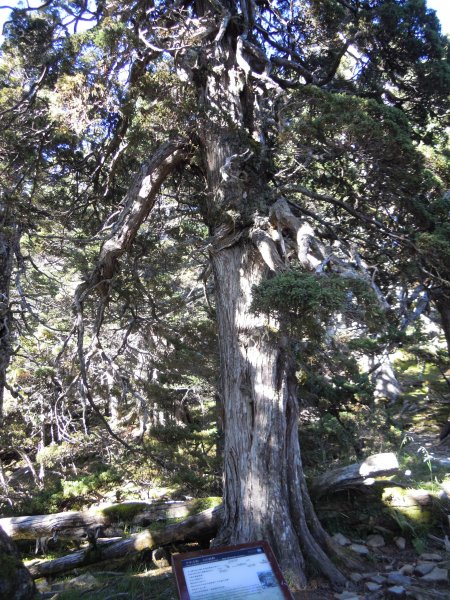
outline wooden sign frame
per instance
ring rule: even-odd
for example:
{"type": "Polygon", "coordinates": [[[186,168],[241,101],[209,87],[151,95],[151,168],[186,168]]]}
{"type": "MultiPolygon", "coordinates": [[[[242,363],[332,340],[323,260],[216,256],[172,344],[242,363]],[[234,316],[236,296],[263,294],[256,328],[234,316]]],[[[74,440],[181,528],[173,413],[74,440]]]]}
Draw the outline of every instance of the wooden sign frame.
{"type": "Polygon", "coordinates": [[[270,599],[270,588],[273,588],[273,598],[282,598],[286,600],[294,600],[268,542],[264,541],[216,548],[200,551],[172,555],[172,568],[176,582],[179,600],[208,600],[222,597],[227,600],[245,600],[253,597],[257,599],[259,595],[270,599]],[[258,554],[265,555],[267,560],[264,573],[256,573],[261,583],[266,589],[263,594],[256,592],[249,594],[248,589],[243,589],[239,593],[239,585],[234,590],[220,592],[220,585],[216,592],[203,588],[193,595],[191,595],[188,588],[193,586],[192,580],[200,586],[204,585],[205,569],[212,573],[216,562],[218,570],[220,564],[225,565],[230,571],[226,580],[232,580],[233,565],[226,565],[226,561],[248,557],[251,561],[251,556],[258,554]],[[184,569],[190,568],[190,575],[186,578],[184,569]],[[196,569],[195,576],[192,569],[196,569]]]}

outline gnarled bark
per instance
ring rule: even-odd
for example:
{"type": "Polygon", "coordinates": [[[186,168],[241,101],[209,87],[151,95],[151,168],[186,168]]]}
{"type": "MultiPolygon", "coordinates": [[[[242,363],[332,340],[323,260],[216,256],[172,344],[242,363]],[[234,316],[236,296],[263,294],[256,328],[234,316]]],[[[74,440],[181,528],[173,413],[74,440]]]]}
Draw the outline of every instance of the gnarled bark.
{"type": "MultiPolygon", "coordinates": [[[[345,579],[326,554],[334,551],[315,514],[305,483],[300,452],[295,368],[290,342],[281,324],[268,321],[264,315],[255,315],[251,308],[253,288],[283,263],[281,255],[276,259],[276,244],[264,232],[264,224],[269,222],[270,193],[267,180],[263,148],[258,156],[241,134],[233,133],[228,127],[209,129],[202,139],[211,200],[207,217],[215,224],[211,258],[215,280],[224,423],[224,519],[214,544],[235,544],[258,539],[267,539],[274,550],[283,571],[295,588],[306,585],[306,559],[338,588],[345,583],[345,579]]],[[[243,90],[235,99],[233,114],[251,121],[251,116],[244,117],[252,108],[240,100],[248,97],[243,90]]],[[[202,92],[204,98],[220,90],[232,90],[225,74],[223,82],[210,81],[202,92]]],[[[215,96],[214,105],[225,105],[228,99],[215,96]]]]}
{"type": "MultiPolygon", "coordinates": [[[[273,272],[284,268],[282,245],[270,231],[269,212],[274,200],[269,184],[270,152],[266,144],[267,118],[271,111],[271,90],[280,91],[267,74],[262,75],[252,68],[250,53],[259,49],[247,40],[245,29],[228,19],[237,9],[234,3],[217,4],[201,0],[195,4],[199,19],[216,17],[223,25],[212,42],[196,48],[196,61],[184,72],[196,87],[201,109],[198,128],[199,146],[208,183],[208,192],[203,210],[205,220],[213,233],[211,257],[215,281],[224,424],[224,518],[215,544],[238,543],[264,538],[270,542],[283,570],[296,588],[306,584],[306,559],[338,587],[345,583],[345,579],[327,555],[331,546],[315,515],[305,482],[300,455],[295,368],[289,340],[280,324],[267,322],[266,317],[252,313],[252,288],[273,272]],[[257,91],[254,82],[257,78],[261,87],[257,91]]],[[[310,243],[309,229],[295,222],[293,236],[300,256],[306,260],[310,243]]],[[[242,3],[242,10],[250,20],[250,3],[242,3]]]]}
{"type": "Polygon", "coordinates": [[[30,574],[23,564],[19,557],[13,544],[0,526],[0,598],[10,600],[30,600],[34,595],[35,588],[30,574]]]}

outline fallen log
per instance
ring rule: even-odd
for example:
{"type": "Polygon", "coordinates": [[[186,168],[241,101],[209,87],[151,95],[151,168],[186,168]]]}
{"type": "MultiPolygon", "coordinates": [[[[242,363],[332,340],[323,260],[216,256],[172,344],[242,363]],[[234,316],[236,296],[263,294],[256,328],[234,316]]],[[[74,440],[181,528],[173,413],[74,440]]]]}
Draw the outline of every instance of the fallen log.
{"type": "Polygon", "coordinates": [[[168,544],[181,541],[197,541],[203,539],[209,539],[215,535],[222,518],[222,507],[218,506],[190,517],[183,521],[155,531],[147,530],[116,542],[104,544],[92,548],[76,551],[66,556],[57,559],[30,565],[28,568],[33,579],[62,573],[80,567],[104,561],[133,556],[146,549],[150,550],[168,544]]]}
{"type": "Polygon", "coordinates": [[[209,499],[201,499],[188,501],[156,503],[152,504],[140,502],[127,502],[105,506],[85,511],[71,511],[51,514],[5,518],[0,519],[0,525],[11,539],[18,540],[25,539],[52,538],[76,540],[88,539],[93,532],[102,537],[114,537],[123,533],[119,526],[126,524],[132,527],[145,527],[154,522],[175,518],[182,518],[199,512],[209,503],[209,499]]]}
{"type": "MultiPolygon", "coordinates": [[[[51,538],[63,540],[85,540],[93,537],[115,537],[124,533],[120,526],[126,524],[138,528],[147,527],[156,521],[161,521],[173,518],[183,518],[201,511],[211,499],[200,499],[188,501],[156,503],[128,502],[101,507],[86,511],[76,511],[42,515],[6,518],[0,519],[0,525],[12,540],[28,539],[51,538]]],[[[394,453],[383,453],[370,456],[362,462],[331,470],[313,479],[310,485],[310,494],[316,502],[322,497],[344,489],[359,488],[375,483],[375,478],[392,474],[398,472],[399,465],[394,453]]],[[[390,481],[384,481],[382,485],[391,485],[390,481]]]]}
{"type": "MultiPolygon", "coordinates": [[[[89,547],[54,560],[29,565],[29,571],[34,579],[41,577],[63,573],[78,567],[86,566],[95,563],[134,556],[139,552],[176,542],[198,541],[202,539],[209,539],[215,535],[222,517],[222,505],[212,508],[189,517],[183,521],[155,531],[148,529],[117,541],[104,540],[89,547]]],[[[98,510],[31,517],[22,517],[0,520],[0,526],[3,522],[20,539],[33,539],[31,533],[47,534],[60,527],[59,531],[67,531],[69,523],[75,531],[78,527],[87,532],[99,523],[110,524],[125,512],[123,508],[128,503],[123,503],[98,510]]],[[[393,453],[385,453],[368,457],[365,461],[329,471],[314,479],[310,485],[313,497],[317,499],[340,490],[369,485],[375,481],[374,477],[389,475],[399,471],[398,461],[393,453]]],[[[144,503],[130,503],[129,515],[134,514],[128,522],[143,524],[165,519],[184,516],[195,512],[202,500],[188,502],[152,504],[146,506],[148,510],[142,510],[144,503]]]]}
{"type": "MultiPolygon", "coordinates": [[[[399,466],[397,458],[394,453],[381,453],[370,456],[360,463],[356,463],[343,467],[328,471],[313,479],[309,486],[311,495],[315,500],[319,500],[323,496],[332,494],[336,492],[348,489],[361,488],[377,483],[376,478],[391,475],[398,472],[399,466]]],[[[393,485],[387,479],[381,484],[386,485],[393,485]]]]}

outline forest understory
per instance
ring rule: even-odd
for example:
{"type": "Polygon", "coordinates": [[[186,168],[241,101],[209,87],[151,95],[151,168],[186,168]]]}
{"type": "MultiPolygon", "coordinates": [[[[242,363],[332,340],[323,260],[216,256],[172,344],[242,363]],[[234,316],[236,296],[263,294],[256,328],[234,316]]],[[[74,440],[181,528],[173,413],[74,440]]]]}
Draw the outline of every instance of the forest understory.
{"type": "MultiPolygon", "coordinates": [[[[398,468],[394,474],[376,477],[382,485],[354,485],[340,491],[332,490],[316,500],[318,513],[327,530],[360,564],[346,570],[348,589],[340,594],[332,590],[327,581],[312,573],[307,588],[294,594],[297,599],[374,599],[404,597],[431,600],[448,597],[450,558],[450,435],[440,441],[439,435],[445,427],[450,409],[450,393],[447,378],[433,363],[402,353],[395,363],[403,393],[394,403],[380,398],[373,407],[375,419],[368,425],[367,415],[363,422],[354,414],[353,430],[345,430],[347,445],[342,444],[342,432],[336,432],[336,423],[318,422],[312,426],[310,411],[305,408],[301,427],[307,427],[303,450],[309,481],[319,474],[353,462],[356,458],[353,444],[362,437],[366,438],[365,456],[381,452],[392,452],[398,457],[398,468]],[[389,424],[381,439],[379,435],[380,414],[389,424]],[[317,448],[317,438],[324,440],[317,448]]],[[[145,475],[141,466],[132,471],[125,449],[112,452],[99,473],[94,451],[85,455],[85,446],[78,451],[74,447],[70,460],[60,456],[58,466],[66,472],[67,485],[61,492],[50,477],[48,486],[37,486],[25,461],[11,460],[4,473],[13,482],[20,509],[3,504],[3,514],[14,516],[40,514],[45,506],[51,506],[53,512],[125,505],[123,515],[118,508],[113,520],[117,535],[131,535],[148,527],[157,530],[183,521],[186,517],[218,503],[219,481],[212,485],[201,481],[202,468],[209,455],[191,455],[189,466],[157,478],[150,468],[145,475]],[[167,519],[130,524],[125,513],[141,502],[158,506],[174,500],[173,506],[183,506],[194,496],[200,501],[190,500],[190,510],[167,519]]],[[[73,600],[86,597],[98,600],[112,598],[176,600],[177,596],[170,564],[170,553],[192,551],[204,546],[204,541],[174,542],[135,554],[132,558],[111,560],[36,579],[37,590],[36,599],[73,600]]],[[[76,542],[47,536],[37,540],[17,541],[28,568],[67,555],[76,542]]],[[[188,437],[185,423],[180,423],[171,434],[176,441],[176,430],[191,452],[197,447],[195,431],[188,437]]],[[[203,449],[214,445],[214,437],[203,439],[203,449]]],[[[122,437],[132,436],[132,429],[121,429],[122,437]]],[[[93,444],[103,439],[93,430],[93,444]]],[[[81,540],[76,545],[82,548],[90,544],[81,540]]]]}

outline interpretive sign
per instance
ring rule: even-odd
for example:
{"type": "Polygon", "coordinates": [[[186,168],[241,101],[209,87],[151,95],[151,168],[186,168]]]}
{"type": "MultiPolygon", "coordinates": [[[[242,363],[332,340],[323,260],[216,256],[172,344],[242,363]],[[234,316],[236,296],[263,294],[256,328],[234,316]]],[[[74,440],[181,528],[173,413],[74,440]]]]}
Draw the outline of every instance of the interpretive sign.
{"type": "Polygon", "coordinates": [[[273,600],[294,600],[283,577],[269,544],[265,540],[249,544],[244,544],[189,553],[172,555],[172,563],[180,600],[246,600],[250,599],[273,600]]]}

